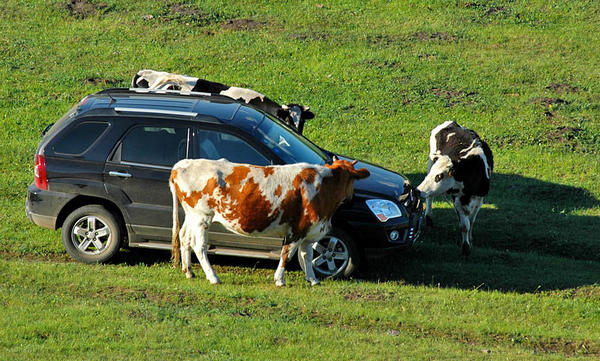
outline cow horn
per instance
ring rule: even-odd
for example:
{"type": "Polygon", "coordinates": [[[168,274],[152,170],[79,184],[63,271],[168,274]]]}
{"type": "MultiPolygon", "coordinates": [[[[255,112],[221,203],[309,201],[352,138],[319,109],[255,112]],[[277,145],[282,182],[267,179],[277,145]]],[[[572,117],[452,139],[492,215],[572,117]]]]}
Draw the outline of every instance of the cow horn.
{"type": "Polygon", "coordinates": [[[357,165],[358,160],[355,160],[351,162],[351,164],[353,167],[356,163],[357,165]]]}

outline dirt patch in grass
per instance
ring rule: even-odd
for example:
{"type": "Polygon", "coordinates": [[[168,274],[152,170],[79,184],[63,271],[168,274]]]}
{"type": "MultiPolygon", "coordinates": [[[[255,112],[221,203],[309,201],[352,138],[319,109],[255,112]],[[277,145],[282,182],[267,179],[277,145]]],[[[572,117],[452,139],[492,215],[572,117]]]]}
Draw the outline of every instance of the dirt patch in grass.
{"type": "Polygon", "coordinates": [[[221,26],[223,29],[230,30],[253,30],[258,29],[263,27],[268,23],[258,21],[251,19],[233,19],[235,20],[230,20],[222,23],[221,26]]]}
{"type": "Polygon", "coordinates": [[[546,89],[554,91],[558,93],[577,93],[580,89],[568,83],[553,83],[546,87],[546,89]]]}
{"type": "Polygon", "coordinates": [[[82,81],[86,84],[93,85],[99,85],[97,84],[105,85],[109,85],[113,86],[118,84],[121,82],[118,80],[114,79],[110,79],[94,77],[89,77],[85,79],[82,81]]]}
{"type": "Polygon", "coordinates": [[[433,88],[432,87],[431,92],[438,98],[446,100],[447,103],[446,106],[451,107],[461,104],[465,105],[468,104],[473,104],[474,102],[471,98],[477,93],[473,92],[466,92],[458,90],[453,89],[433,88]]]}
{"type": "Polygon", "coordinates": [[[396,44],[400,44],[406,41],[407,40],[401,37],[402,36],[398,36],[383,34],[379,34],[381,35],[373,35],[367,36],[367,43],[370,45],[380,46],[378,45],[386,46],[391,46],[396,44]]]}
{"type": "Polygon", "coordinates": [[[361,291],[354,291],[344,294],[344,299],[350,301],[383,301],[394,297],[394,293],[385,293],[379,292],[373,293],[369,293],[361,291]]]}
{"type": "Polygon", "coordinates": [[[450,42],[454,42],[458,40],[458,36],[450,34],[446,32],[436,32],[432,33],[426,32],[418,32],[412,35],[412,39],[419,41],[435,41],[450,42]]]}
{"type": "Polygon", "coordinates": [[[530,100],[530,104],[531,103],[543,105],[546,107],[550,106],[550,105],[569,104],[569,102],[565,100],[560,98],[542,97],[538,97],[530,100]]]}
{"type": "Polygon", "coordinates": [[[203,11],[197,8],[190,5],[180,4],[176,4],[178,5],[174,5],[171,9],[172,14],[183,17],[201,18],[205,15],[203,11]]]}
{"type": "Polygon", "coordinates": [[[105,11],[110,7],[105,3],[101,3],[95,4],[87,0],[68,0],[63,6],[69,13],[70,15],[79,19],[83,19],[95,15],[99,11],[105,11]]]}
{"type": "Polygon", "coordinates": [[[399,67],[402,64],[398,61],[384,60],[370,60],[365,63],[370,67],[375,67],[379,69],[391,69],[399,67]]]}
{"type": "Polygon", "coordinates": [[[331,36],[330,34],[319,32],[311,32],[309,33],[298,33],[290,34],[289,38],[292,40],[309,41],[320,41],[329,39],[331,36]]]}
{"type": "Polygon", "coordinates": [[[583,130],[582,128],[576,127],[561,126],[552,131],[547,132],[547,136],[550,140],[561,143],[568,143],[576,139],[577,137],[583,130]]]}

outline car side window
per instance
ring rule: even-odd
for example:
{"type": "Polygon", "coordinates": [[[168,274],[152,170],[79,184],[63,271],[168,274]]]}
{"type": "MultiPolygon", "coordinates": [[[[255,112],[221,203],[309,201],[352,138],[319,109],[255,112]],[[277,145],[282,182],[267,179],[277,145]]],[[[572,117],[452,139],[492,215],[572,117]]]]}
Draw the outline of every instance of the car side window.
{"type": "Polygon", "coordinates": [[[188,128],[145,126],[139,126],[134,128],[126,134],[122,141],[121,148],[121,161],[139,164],[146,164],[172,167],[178,161],[187,157],[187,150],[188,128]]]}
{"type": "Polygon", "coordinates": [[[52,150],[57,153],[75,155],[80,155],[87,151],[104,132],[108,128],[109,124],[106,122],[83,122],[67,130],[63,136],[59,138],[52,147],[52,150]]]}
{"type": "Polygon", "coordinates": [[[243,163],[264,166],[272,164],[265,156],[249,144],[244,140],[232,134],[217,131],[205,130],[198,130],[197,137],[198,147],[200,152],[199,157],[202,158],[215,160],[223,158],[236,163],[243,163]]]}

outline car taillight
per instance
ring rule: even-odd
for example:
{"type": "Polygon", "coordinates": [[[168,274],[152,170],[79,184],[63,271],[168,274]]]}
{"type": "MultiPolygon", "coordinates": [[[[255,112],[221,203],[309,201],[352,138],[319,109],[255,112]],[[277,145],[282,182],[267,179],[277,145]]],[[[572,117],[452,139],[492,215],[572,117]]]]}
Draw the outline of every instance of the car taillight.
{"type": "Polygon", "coordinates": [[[48,190],[48,186],[44,156],[40,154],[36,154],[35,159],[34,176],[35,174],[35,183],[38,188],[42,190],[48,190]]]}

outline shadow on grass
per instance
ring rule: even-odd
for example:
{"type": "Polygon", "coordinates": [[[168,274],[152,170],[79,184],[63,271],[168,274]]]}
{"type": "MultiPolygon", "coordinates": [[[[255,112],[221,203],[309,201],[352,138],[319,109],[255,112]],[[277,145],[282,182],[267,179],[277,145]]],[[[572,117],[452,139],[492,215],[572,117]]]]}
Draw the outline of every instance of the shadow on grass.
{"type": "MultiPolygon", "coordinates": [[[[372,262],[357,274],[356,278],[372,281],[395,281],[444,287],[524,292],[529,292],[573,288],[600,283],[600,236],[599,217],[575,215],[578,210],[584,210],[600,206],[600,201],[584,189],[546,182],[511,174],[494,174],[491,191],[477,219],[474,230],[474,250],[469,258],[462,257],[456,243],[461,238],[455,211],[450,204],[434,204],[434,228],[426,228],[416,248],[406,252],[396,252],[372,262]]],[[[115,262],[133,265],[169,262],[171,253],[164,251],[136,249],[122,254],[115,262]]],[[[276,269],[277,261],[210,255],[211,264],[221,266],[238,266],[253,269],[276,269]]],[[[413,174],[408,176],[413,184],[417,184],[424,178],[424,174],[413,174]]]]}
{"type": "MultiPolygon", "coordinates": [[[[425,228],[421,239],[422,245],[409,252],[385,257],[377,262],[371,262],[371,267],[358,276],[370,280],[397,280],[415,284],[437,285],[447,287],[495,289],[506,291],[529,291],[571,288],[600,283],[600,236],[599,217],[575,215],[576,211],[599,207],[600,201],[584,189],[546,182],[513,174],[493,174],[492,189],[486,200],[487,205],[479,214],[473,231],[474,249],[469,259],[462,257],[456,243],[460,238],[459,226],[453,207],[449,204],[434,204],[434,228],[425,228]]],[[[413,184],[419,184],[425,174],[413,174],[408,176],[413,184]]]]}

